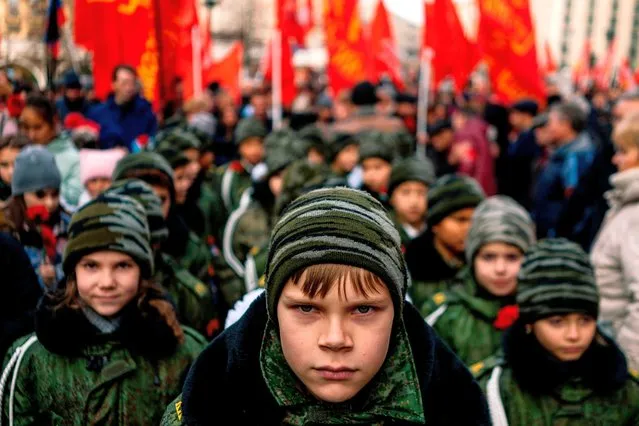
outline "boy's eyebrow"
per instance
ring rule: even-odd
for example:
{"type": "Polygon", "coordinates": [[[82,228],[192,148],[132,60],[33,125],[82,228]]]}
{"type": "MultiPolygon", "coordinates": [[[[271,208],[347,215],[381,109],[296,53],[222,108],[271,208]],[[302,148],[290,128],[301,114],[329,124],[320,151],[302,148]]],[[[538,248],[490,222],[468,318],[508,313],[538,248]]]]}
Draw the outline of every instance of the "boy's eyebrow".
{"type": "MultiPolygon", "coordinates": [[[[345,300],[349,307],[354,307],[364,305],[382,305],[386,304],[391,303],[391,300],[383,297],[384,296],[371,296],[367,297],[361,296],[355,296],[357,297],[345,300]]],[[[311,298],[305,295],[301,296],[289,296],[282,293],[281,298],[285,303],[297,303],[310,304],[319,302],[324,299],[320,297],[311,298]]]]}

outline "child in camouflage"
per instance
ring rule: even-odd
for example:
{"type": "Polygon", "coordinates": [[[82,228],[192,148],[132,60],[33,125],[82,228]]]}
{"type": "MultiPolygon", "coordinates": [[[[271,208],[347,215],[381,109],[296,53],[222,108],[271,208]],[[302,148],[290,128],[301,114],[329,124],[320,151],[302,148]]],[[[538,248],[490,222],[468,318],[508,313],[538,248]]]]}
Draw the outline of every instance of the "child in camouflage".
{"type": "Polygon", "coordinates": [[[35,313],[35,335],[19,338],[8,353],[0,385],[0,403],[3,417],[11,425],[71,424],[140,425],[158,424],[165,405],[178,394],[186,371],[206,342],[197,332],[179,324],[173,307],[162,291],[151,282],[154,266],[148,225],[142,205],[127,196],[103,194],[77,211],[72,219],[63,263],[66,279],[45,294],[35,313]],[[5,387],[9,374],[12,378],[10,388],[5,387]],[[8,396],[5,404],[2,395],[8,396]]]}
{"type": "Polygon", "coordinates": [[[598,329],[599,297],[592,268],[584,251],[576,244],[564,239],[543,240],[527,252],[519,274],[516,300],[520,315],[504,335],[501,352],[471,367],[486,390],[494,426],[555,425],[639,425],[639,385],[636,372],[629,372],[625,356],[614,341],[598,329]]]}
{"type": "Polygon", "coordinates": [[[293,201],[285,211],[273,230],[266,274],[266,292],[253,303],[245,314],[202,353],[189,373],[181,397],[168,407],[162,425],[223,424],[271,425],[386,424],[478,425],[489,424],[484,399],[469,373],[435,335],[412,306],[404,302],[408,276],[400,248],[399,236],[381,204],[364,192],[343,188],[315,190],[293,201]],[[464,400],[465,410],[457,409],[458,400],[464,400]]]}

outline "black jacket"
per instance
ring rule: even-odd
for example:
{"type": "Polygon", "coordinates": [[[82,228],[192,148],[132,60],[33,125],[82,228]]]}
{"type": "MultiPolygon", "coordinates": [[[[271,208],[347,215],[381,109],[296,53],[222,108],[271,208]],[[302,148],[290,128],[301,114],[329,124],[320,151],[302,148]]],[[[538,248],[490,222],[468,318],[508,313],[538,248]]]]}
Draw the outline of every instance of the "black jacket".
{"type": "MultiPolygon", "coordinates": [[[[285,413],[272,396],[262,376],[259,357],[267,316],[265,296],[261,295],[240,320],[212,342],[198,358],[191,369],[183,388],[182,401],[183,423],[190,426],[211,425],[280,425],[285,413]]],[[[479,387],[463,364],[458,359],[441,341],[412,306],[407,304],[404,310],[404,319],[414,357],[422,393],[424,411],[428,425],[490,425],[486,402],[479,387]]]]}
{"type": "Polygon", "coordinates": [[[8,234],[0,232],[0,269],[2,276],[0,280],[3,295],[0,299],[0,357],[4,357],[4,355],[14,341],[20,337],[31,333],[34,329],[34,311],[42,293],[38,280],[27,255],[18,241],[8,234]]]}

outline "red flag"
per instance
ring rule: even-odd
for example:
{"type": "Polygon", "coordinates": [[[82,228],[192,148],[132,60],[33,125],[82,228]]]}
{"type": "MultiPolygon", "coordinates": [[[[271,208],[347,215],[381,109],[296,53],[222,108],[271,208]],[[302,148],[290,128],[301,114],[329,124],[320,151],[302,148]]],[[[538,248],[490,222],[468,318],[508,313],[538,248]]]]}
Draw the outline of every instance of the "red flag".
{"type": "Polygon", "coordinates": [[[204,75],[203,81],[208,82],[217,81],[223,89],[229,92],[236,102],[240,101],[241,96],[240,81],[242,69],[243,55],[244,50],[243,45],[240,41],[235,41],[226,55],[207,69],[204,75]]]}
{"type": "MultiPolygon", "coordinates": [[[[281,32],[280,34],[280,44],[279,49],[281,57],[281,76],[282,104],[287,107],[291,105],[297,95],[297,90],[295,86],[295,73],[292,62],[292,51],[290,43],[281,32]]],[[[273,50],[275,46],[275,41],[274,39],[269,42],[265,56],[261,65],[264,79],[272,81],[274,77],[273,72],[273,50]]]]}
{"type": "Polygon", "coordinates": [[[632,90],[636,89],[637,84],[632,70],[630,64],[629,59],[626,55],[622,61],[619,67],[618,71],[618,75],[619,87],[625,90],[632,90]]]}
{"type": "Polygon", "coordinates": [[[507,104],[524,98],[536,99],[540,104],[546,101],[536,54],[535,34],[528,0],[513,1],[503,0],[480,0],[480,21],[478,42],[483,53],[488,66],[493,90],[498,99],[507,104]]]}
{"type": "MultiPolygon", "coordinates": [[[[206,75],[211,67],[215,65],[215,61],[213,55],[212,48],[213,50],[213,43],[211,27],[211,15],[209,12],[206,16],[205,23],[204,27],[202,31],[202,65],[203,75],[206,75]]],[[[202,82],[206,85],[208,83],[207,79],[204,76],[202,82]]]]}
{"type": "Polygon", "coordinates": [[[550,46],[548,41],[546,41],[544,45],[545,61],[545,66],[544,73],[546,74],[550,74],[556,72],[558,68],[553,56],[550,46]]]}
{"type": "Polygon", "coordinates": [[[476,44],[469,40],[465,34],[454,4],[451,0],[437,0],[425,3],[425,26],[422,46],[432,49],[433,54],[432,67],[433,82],[436,88],[446,76],[452,76],[458,91],[462,90],[466,83],[470,74],[477,64],[479,57],[476,44]]]}
{"type": "Polygon", "coordinates": [[[614,57],[616,46],[615,40],[609,43],[605,56],[596,64],[594,71],[594,76],[596,85],[601,89],[605,89],[609,88],[612,78],[614,57]]]}
{"type": "Polygon", "coordinates": [[[297,13],[297,20],[303,31],[304,37],[315,27],[315,22],[313,10],[313,5],[312,0],[303,0],[301,7],[298,8],[297,13]]]}
{"type": "Polygon", "coordinates": [[[114,67],[120,64],[128,64],[136,68],[144,91],[143,95],[157,107],[158,73],[158,50],[155,27],[155,14],[151,1],[142,2],[133,0],[118,2],[100,2],[88,0],[76,0],[75,9],[75,26],[74,33],[76,43],[83,46],[93,54],[93,67],[96,96],[103,99],[111,92],[111,75],[114,67]]]}
{"type": "Polygon", "coordinates": [[[298,9],[296,0],[277,0],[276,9],[276,26],[282,33],[284,37],[292,40],[299,45],[303,45],[305,41],[304,39],[306,34],[302,26],[298,20],[298,9]]]}
{"type": "Polygon", "coordinates": [[[573,82],[578,85],[583,85],[590,78],[591,70],[590,62],[591,58],[591,44],[589,40],[585,40],[581,55],[578,60],[573,69],[573,82]]]}
{"type": "Polygon", "coordinates": [[[374,55],[370,77],[371,80],[376,82],[385,74],[392,78],[393,83],[401,90],[405,89],[401,73],[401,64],[397,53],[397,49],[394,35],[390,23],[388,13],[384,5],[383,1],[379,1],[371,26],[369,45],[369,49],[374,55]]]}
{"type": "Polygon", "coordinates": [[[639,86],[639,65],[638,65],[634,73],[634,79],[637,85],[638,84],[639,86]]]}
{"type": "Polygon", "coordinates": [[[366,79],[366,54],[368,50],[365,45],[362,24],[359,13],[357,0],[324,0],[324,23],[329,61],[327,71],[331,91],[335,95],[339,94],[342,90],[351,88],[357,83],[366,79]]]}

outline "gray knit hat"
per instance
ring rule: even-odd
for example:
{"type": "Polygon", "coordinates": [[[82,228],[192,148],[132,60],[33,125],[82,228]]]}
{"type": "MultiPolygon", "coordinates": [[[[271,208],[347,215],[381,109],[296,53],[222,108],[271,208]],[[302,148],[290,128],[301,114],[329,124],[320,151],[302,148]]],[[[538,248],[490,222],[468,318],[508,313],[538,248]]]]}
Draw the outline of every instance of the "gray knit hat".
{"type": "Polygon", "coordinates": [[[11,185],[13,195],[21,195],[25,193],[38,191],[46,188],[59,189],[61,185],[61,176],[58,168],[56,164],[54,155],[45,148],[40,146],[27,146],[17,156],[15,162],[15,167],[11,185]]]}
{"type": "Polygon", "coordinates": [[[264,123],[259,120],[255,118],[249,117],[251,118],[245,118],[239,121],[234,133],[235,139],[235,143],[239,145],[246,140],[252,137],[256,137],[262,139],[266,137],[268,133],[264,123]]]}
{"type": "Polygon", "coordinates": [[[276,318],[277,302],[283,288],[287,281],[296,271],[316,264],[329,263],[349,265],[366,269],[381,278],[388,287],[396,307],[396,316],[400,317],[408,279],[408,275],[401,249],[400,237],[382,204],[364,192],[345,188],[316,189],[303,195],[291,203],[275,226],[271,238],[271,245],[266,273],[267,308],[272,319],[276,318]]]}
{"type": "Polygon", "coordinates": [[[473,207],[477,207],[481,201],[485,198],[485,194],[479,184],[472,178],[465,176],[453,174],[449,174],[439,178],[429,190],[428,197],[428,209],[427,222],[430,227],[435,226],[448,216],[462,209],[473,207]]]}
{"type": "Polygon", "coordinates": [[[469,231],[466,242],[466,255],[467,263],[471,265],[479,249],[485,244],[493,242],[500,242],[509,244],[519,248],[524,254],[536,240],[534,224],[528,212],[510,197],[504,196],[493,196],[481,202],[473,214],[472,225],[469,231]]]}
{"type": "Polygon", "coordinates": [[[161,199],[155,193],[150,185],[139,179],[128,179],[115,182],[104,194],[123,195],[128,196],[139,202],[144,208],[150,232],[151,244],[154,245],[161,243],[168,238],[169,232],[163,215],[161,199]]]}
{"type": "Polygon", "coordinates": [[[520,318],[524,323],[529,324],[549,316],[573,313],[584,313],[597,318],[599,310],[599,296],[592,267],[587,254],[577,244],[565,239],[547,239],[530,248],[526,255],[518,277],[517,303],[520,311],[520,318]]]}
{"type": "Polygon", "coordinates": [[[374,158],[380,158],[392,164],[396,156],[397,146],[395,145],[396,140],[378,131],[369,131],[356,135],[360,142],[360,154],[359,159],[360,163],[367,159],[374,158]]]}
{"type": "Polygon", "coordinates": [[[153,256],[150,244],[150,235],[145,213],[142,205],[130,197],[111,194],[102,194],[94,200],[80,208],[72,217],[68,231],[68,242],[65,249],[63,259],[63,271],[68,275],[73,273],[75,266],[82,257],[91,253],[105,250],[121,252],[130,255],[140,267],[142,278],[150,278],[153,274],[153,256]]]}
{"type": "Polygon", "coordinates": [[[331,136],[327,144],[328,159],[330,163],[335,160],[339,153],[347,147],[351,145],[359,145],[359,140],[350,134],[344,133],[337,133],[331,136]]]}
{"type": "Polygon", "coordinates": [[[429,187],[434,183],[436,178],[434,165],[430,160],[411,157],[399,161],[395,163],[392,170],[388,192],[389,198],[396,188],[403,183],[410,181],[415,181],[420,182],[429,187]]]}

